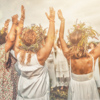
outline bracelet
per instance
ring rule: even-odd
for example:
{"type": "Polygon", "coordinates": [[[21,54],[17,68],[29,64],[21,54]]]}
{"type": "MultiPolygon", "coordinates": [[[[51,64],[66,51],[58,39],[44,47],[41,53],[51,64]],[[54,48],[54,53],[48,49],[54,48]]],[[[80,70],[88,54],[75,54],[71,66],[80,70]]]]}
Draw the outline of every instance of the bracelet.
{"type": "Polygon", "coordinates": [[[51,19],[48,21],[54,22],[55,22],[55,21],[51,19]]]}

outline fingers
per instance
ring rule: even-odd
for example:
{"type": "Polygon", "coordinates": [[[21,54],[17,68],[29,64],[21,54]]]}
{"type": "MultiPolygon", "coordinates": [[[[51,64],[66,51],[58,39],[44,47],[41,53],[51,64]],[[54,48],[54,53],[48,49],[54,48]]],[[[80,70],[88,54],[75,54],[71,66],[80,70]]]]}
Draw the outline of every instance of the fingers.
{"type": "Polygon", "coordinates": [[[10,21],[10,19],[7,19],[5,22],[9,23],[10,21]]]}
{"type": "Polygon", "coordinates": [[[61,10],[58,10],[58,15],[62,14],[61,10]]]}
{"type": "Polygon", "coordinates": [[[4,26],[8,26],[10,21],[10,19],[7,19],[5,22],[4,26]]]}
{"type": "Polygon", "coordinates": [[[23,12],[25,10],[23,4],[21,7],[21,12],[23,12]]]}
{"type": "Polygon", "coordinates": [[[50,9],[50,14],[55,14],[54,8],[52,7],[48,8],[50,9]]]}
{"type": "Polygon", "coordinates": [[[14,18],[18,19],[18,15],[16,14],[17,15],[13,15],[12,18],[13,19],[14,18]]]}
{"type": "Polygon", "coordinates": [[[49,18],[49,17],[47,13],[44,14],[47,16],[48,20],[49,18]]]}
{"type": "Polygon", "coordinates": [[[25,18],[25,9],[23,5],[21,7],[21,17],[25,18]]]}

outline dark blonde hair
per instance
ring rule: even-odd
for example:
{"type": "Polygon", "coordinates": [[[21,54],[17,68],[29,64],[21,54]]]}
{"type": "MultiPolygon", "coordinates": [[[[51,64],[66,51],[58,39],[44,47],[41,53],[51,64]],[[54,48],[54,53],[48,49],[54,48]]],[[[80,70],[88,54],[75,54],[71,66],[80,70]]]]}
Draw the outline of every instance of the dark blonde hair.
{"type": "Polygon", "coordinates": [[[82,37],[82,34],[83,32],[79,30],[78,30],[74,31],[74,32],[70,34],[69,40],[71,44],[71,50],[69,51],[69,55],[73,58],[79,58],[87,56],[86,55],[84,44],[82,46],[78,46],[78,44],[80,41],[82,37]]]}
{"type": "MultiPolygon", "coordinates": [[[[21,39],[25,45],[29,46],[35,43],[36,39],[36,34],[33,30],[29,29],[24,33],[23,34],[21,38],[21,39]]],[[[26,53],[28,53],[27,63],[25,64],[28,64],[30,62],[31,58],[31,56],[32,52],[30,51],[21,50],[20,53],[21,60],[20,60],[22,64],[24,64],[25,58],[26,53]]]]}
{"type": "Polygon", "coordinates": [[[24,33],[23,34],[21,38],[24,44],[28,46],[29,46],[35,43],[36,39],[36,34],[33,30],[29,29],[24,33]]]}
{"type": "Polygon", "coordinates": [[[20,60],[21,64],[24,64],[26,53],[28,53],[28,55],[26,65],[28,65],[30,63],[31,59],[32,52],[30,51],[21,50],[20,53],[20,60]]]}

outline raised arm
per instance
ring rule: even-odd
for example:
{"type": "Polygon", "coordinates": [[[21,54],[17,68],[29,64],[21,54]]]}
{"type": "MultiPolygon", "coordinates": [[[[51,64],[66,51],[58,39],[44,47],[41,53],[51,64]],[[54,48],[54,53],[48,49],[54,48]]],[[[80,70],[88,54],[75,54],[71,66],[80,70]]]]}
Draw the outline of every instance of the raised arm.
{"type": "Polygon", "coordinates": [[[65,20],[62,14],[61,10],[58,10],[58,17],[60,20],[61,21],[59,33],[59,37],[61,44],[61,46],[64,56],[67,57],[67,54],[69,50],[69,48],[68,48],[64,39],[64,32],[65,24],[65,20]]]}
{"type": "Polygon", "coordinates": [[[5,32],[8,34],[8,28],[10,20],[11,19],[7,19],[5,22],[4,27],[3,27],[5,32]]]}
{"type": "MultiPolygon", "coordinates": [[[[16,15],[15,14],[12,18],[12,26],[9,33],[7,34],[6,41],[7,39],[5,46],[5,51],[7,52],[11,49],[14,44],[15,38],[15,31],[17,24],[16,26],[18,16],[16,15]]],[[[8,32],[8,29],[5,30],[8,32]]],[[[6,25],[7,25],[7,24],[6,23],[6,25]]]]}
{"type": "Polygon", "coordinates": [[[49,28],[47,36],[47,40],[45,46],[39,50],[38,54],[37,52],[39,62],[41,63],[39,64],[44,64],[45,61],[49,55],[51,51],[54,44],[55,34],[55,12],[53,8],[50,8],[50,14],[49,16],[46,12],[46,15],[49,21],[49,28]]]}
{"type": "Polygon", "coordinates": [[[11,19],[7,19],[4,24],[4,25],[3,29],[6,34],[7,34],[5,38],[6,42],[8,38],[8,28],[10,20],[11,19]]]}
{"type": "Polygon", "coordinates": [[[19,47],[18,49],[19,44],[20,38],[19,38],[21,33],[22,33],[24,23],[25,15],[25,10],[23,4],[21,7],[21,17],[18,23],[17,30],[16,28],[17,32],[16,39],[14,47],[15,55],[16,57],[17,55],[18,51],[19,53],[19,47]]]}

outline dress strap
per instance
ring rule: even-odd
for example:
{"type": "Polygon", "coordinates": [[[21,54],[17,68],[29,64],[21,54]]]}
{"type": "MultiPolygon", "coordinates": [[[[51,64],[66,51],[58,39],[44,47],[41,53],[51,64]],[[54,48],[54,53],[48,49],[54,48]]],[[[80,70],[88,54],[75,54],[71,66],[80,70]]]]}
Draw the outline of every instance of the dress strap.
{"type": "Polygon", "coordinates": [[[91,55],[93,63],[92,67],[93,73],[93,78],[94,76],[94,57],[91,55]]]}
{"type": "Polygon", "coordinates": [[[70,72],[69,70],[70,74],[69,72],[70,75],[70,79],[71,77],[71,58],[70,61],[70,72]]]}

